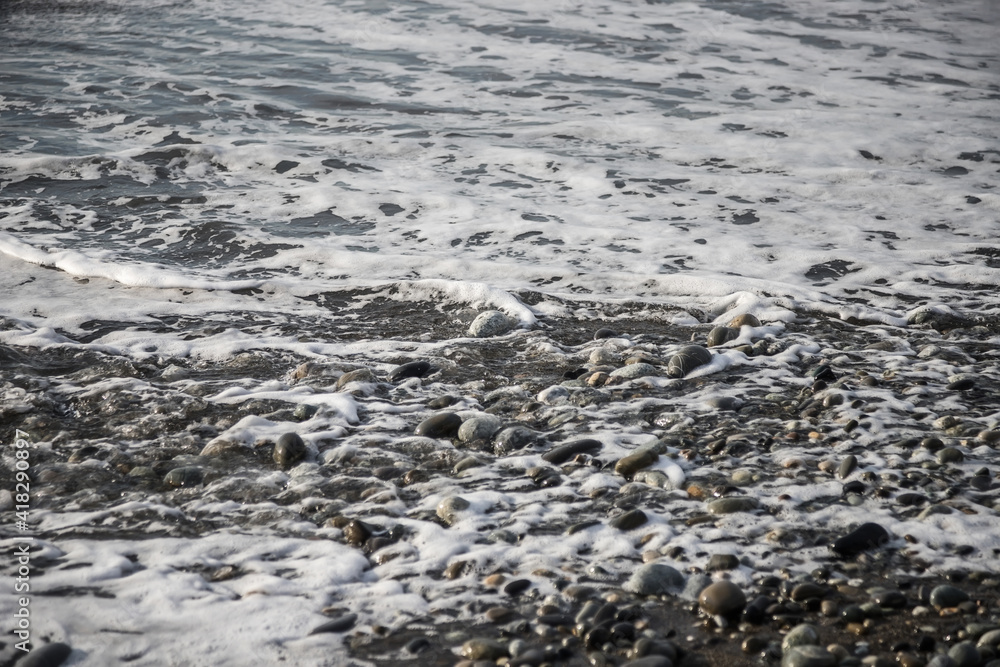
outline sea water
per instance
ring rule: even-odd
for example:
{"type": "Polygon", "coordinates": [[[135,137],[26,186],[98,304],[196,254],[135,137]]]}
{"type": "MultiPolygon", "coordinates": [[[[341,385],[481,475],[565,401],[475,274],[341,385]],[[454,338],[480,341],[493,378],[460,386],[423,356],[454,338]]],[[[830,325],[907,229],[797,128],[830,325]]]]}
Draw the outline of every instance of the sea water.
{"type": "MultiPolygon", "coordinates": [[[[0,6],[0,341],[23,350],[86,350],[159,365],[221,362],[254,349],[322,360],[362,356],[385,363],[429,351],[441,337],[397,321],[414,303],[447,314],[498,308],[526,331],[559,317],[621,304],[672,314],[678,324],[708,323],[729,313],[753,311],[778,324],[808,313],[898,328],[922,312],[995,317],[1000,311],[1000,7],[995,0],[819,0],[670,2],[625,0],[344,2],[18,0],[0,6]],[[377,300],[409,305],[367,322],[350,315],[377,300]]],[[[44,547],[49,556],[89,566],[48,573],[50,589],[110,581],[119,599],[102,620],[61,617],[38,621],[50,636],[75,641],[120,626],[114,656],[143,656],[136,664],[166,664],[164,639],[216,622],[233,599],[246,636],[203,637],[172,649],[179,664],[195,664],[247,645],[239,665],[287,654],[318,661],[326,645],[297,638],[319,619],[319,601],[298,617],[299,600],[335,589],[338,600],[364,600],[363,620],[382,623],[435,608],[434,581],[421,577],[469,548],[488,507],[503,507],[507,499],[481,491],[460,531],[416,521],[409,553],[374,576],[356,549],[299,537],[209,534],[198,540],[75,540],[44,547]],[[222,593],[193,571],[232,562],[252,573],[222,593]]],[[[244,381],[214,396],[219,405],[255,397],[325,405],[312,430],[334,440],[358,425],[356,400],[244,381]]],[[[564,549],[540,539],[521,546],[510,562],[552,565],[564,549]]],[[[103,508],[46,514],[45,530],[109,520],[103,508]]],[[[250,443],[288,429],[249,417],[227,434],[250,443]]],[[[382,425],[400,426],[410,406],[369,406],[382,425]]],[[[132,379],[110,376],[89,387],[92,392],[139,390],[132,379]]],[[[634,432],[605,443],[620,454],[652,437],[634,432]]],[[[517,519],[531,526],[551,499],[542,493],[517,519]]],[[[623,545],[602,538],[586,546],[613,560],[623,545]]],[[[226,514],[234,508],[207,503],[188,511],[226,514]]],[[[79,664],[108,664],[92,645],[79,664]]],[[[76,598],[74,613],[85,616],[99,603],[76,598]]],[[[829,489],[789,490],[799,501],[829,489]]],[[[138,502],[115,513],[151,511],[138,502]]]]}

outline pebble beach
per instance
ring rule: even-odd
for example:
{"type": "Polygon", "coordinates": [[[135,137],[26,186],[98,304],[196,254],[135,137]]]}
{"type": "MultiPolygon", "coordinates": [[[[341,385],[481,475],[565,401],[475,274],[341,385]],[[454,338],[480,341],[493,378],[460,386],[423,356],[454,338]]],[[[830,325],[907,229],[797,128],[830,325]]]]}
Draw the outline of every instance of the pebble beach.
{"type": "Polygon", "coordinates": [[[214,631],[198,659],[208,663],[236,650],[250,663],[534,665],[989,665],[995,659],[998,631],[997,424],[997,322],[923,312],[904,328],[857,324],[773,309],[755,313],[749,296],[725,314],[590,306],[541,320],[531,331],[504,326],[481,338],[469,333],[499,311],[460,317],[386,300],[358,314],[398,319],[426,333],[410,352],[320,362],[264,352],[241,354],[224,363],[136,363],[94,352],[4,348],[5,422],[47,444],[34,450],[34,519],[46,546],[34,560],[48,589],[33,610],[95,660],[161,665],[173,614],[193,615],[214,631]],[[248,613],[258,615],[252,637],[237,630],[248,613]]]}

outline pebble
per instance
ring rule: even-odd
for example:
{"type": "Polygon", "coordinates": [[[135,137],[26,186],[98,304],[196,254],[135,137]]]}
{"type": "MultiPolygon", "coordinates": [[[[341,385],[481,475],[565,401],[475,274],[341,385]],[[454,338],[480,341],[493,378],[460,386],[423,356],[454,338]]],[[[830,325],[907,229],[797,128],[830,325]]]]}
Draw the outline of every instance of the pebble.
{"type": "Polygon", "coordinates": [[[436,515],[448,525],[453,525],[458,519],[459,514],[470,507],[471,503],[467,500],[459,496],[450,496],[441,500],[436,507],[436,515]]]}
{"type": "Polygon", "coordinates": [[[441,412],[430,417],[422,421],[416,428],[414,432],[417,435],[432,438],[451,438],[456,436],[463,423],[462,418],[457,414],[453,412],[441,412]]]}
{"type": "Polygon", "coordinates": [[[739,558],[732,554],[713,554],[710,558],[706,566],[706,570],[710,572],[724,571],[737,569],[740,564],[739,558]]]}
{"type": "Polygon", "coordinates": [[[794,646],[783,652],[781,664],[781,667],[836,667],[838,660],[836,656],[824,647],[812,645],[805,645],[801,646],[794,646]]]}
{"type": "Polygon", "coordinates": [[[416,655],[430,648],[431,644],[430,640],[425,637],[416,637],[407,643],[404,648],[405,652],[416,655]]]}
{"type": "Polygon", "coordinates": [[[610,377],[619,378],[627,380],[647,377],[658,376],[659,372],[655,366],[644,362],[640,362],[627,365],[614,370],[610,373],[610,377]]]}
{"type": "Polygon", "coordinates": [[[746,314],[739,315],[730,320],[727,325],[729,327],[738,329],[743,326],[760,327],[761,323],[757,317],[749,313],[744,313],[746,314]]]}
{"type": "Polygon", "coordinates": [[[554,385],[542,390],[536,397],[538,401],[546,405],[558,405],[566,403],[570,397],[570,392],[566,387],[559,385],[554,385]]]}
{"type": "Polygon", "coordinates": [[[557,446],[545,453],[542,457],[545,461],[558,465],[567,461],[578,454],[593,454],[600,450],[603,446],[600,441],[593,439],[579,439],[557,446]]]}
{"type": "Polygon", "coordinates": [[[712,358],[712,354],[707,348],[697,345],[689,345],[684,347],[668,361],[667,376],[677,378],[685,376],[695,369],[710,362],[712,358]]]}
{"type": "Polygon", "coordinates": [[[484,414],[467,419],[463,422],[457,433],[459,440],[466,443],[478,440],[487,440],[493,437],[502,427],[502,422],[499,417],[489,414],[484,414]]]}
{"type": "Polygon", "coordinates": [[[600,340],[610,338],[616,338],[620,336],[615,330],[605,327],[597,330],[594,335],[594,340],[600,340]]]}
{"type": "Polygon", "coordinates": [[[680,595],[681,599],[697,602],[700,594],[705,588],[711,584],[713,580],[709,575],[702,573],[693,573],[688,578],[680,595]]]}
{"type": "Polygon", "coordinates": [[[523,426],[512,426],[499,431],[494,438],[494,453],[498,456],[506,456],[538,442],[539,438],[538,434],[523,426]]]}
{"type": "Polygon", "coordinates": [[[67,644],[60,642],[54,642],[34,648],[16,663],[18,667],[57,667],[65,662],[72,652],[72,648],[67,644]]]}
{"type": "Polygon", "coordinates": [[[786,634],[781,643],[782,651],[787,652],[790,648],[808,645],[818,645],[820,640],[818,630],[812,625],[805,622],[794,627],[786,634]]]}
{"type": "Polygon", "coordinates": [[[832,550],[838,555],[845,558],[850,558],[866,550],[879,547],[889,541],[890,537],[885,528],[873,522],[863,524],[838,540],[832,545],[832,550]]]}
{"type": "Polygon", "coordinates": [[[712,616],[719,616],[728,617],[740,612],[746,606],[747,600],[741,588],[729,580],[720,580],[711,584],[701,591],[698,598],[699,607],[706,613],[712,616]]]}
{"type": "Polygon", "coordinates": [[[388,376],[389,382],[397,382],[404,379],[413,378],[422,378],[431,373],[432,367],[430,363],[426,361],[421,360],[406,363],[396,367],[388,376]]]}
{"type": "MultiPolygon", "coordinates": [[[[363,383],[373,383],[377,382],[377,377],[372,369],[365,367],[346,372],[338,378],[336,386],[339,391],[350,383],[354,382],[363,383]]],[[[427,363],[425,362],[415,362],[418,363],[427,363]]]]}
{"type": "Polygon", "coordinates": [[[810,582],[803,582],[795,586],[791,591],[789,595],[790,599],[794,601],[799,602],[811,599],[818,599],[822,598],[826,595],[827,591],[826,587],[810,582]]]}
{"type": "Polygon", "coordinates": [[[946,447],[938,451],[937,456],[938,461],[943,464],[960,462],[964,460],[964,455],[962,451],[954,447],[946,447]]]}
{"type": "Polygon", "coordinates": [[[274,446],[272,458],[280,467],[286,469],[304,459],[307,453],[307,448],[302,438],[297,433],[289,432],[281,435],[274,446]]]}
{"type": "Polygon", "coordinates": [[[609,523],[610,526],[619,530],[628,531],[643,525],[649,520],[646,514],[641,509],[633,509],[613,519],[609,523]]]}
{"type": "Polygon", "coordinates": [[[492,639],[480,638],[473,638],[465,642],[461,649],[461,655],[466,658],[472,660],[481,660],[494,661],[508,656],[508,651],[506,646],[492,639]]]}
{"type": "Polygon", "coordinates": [[[842,461],[838,470],[838,476],[842,479],[847,478],[854,470],[857,466],[857,458],[853,455],[847,455],[842,461]]]}
{"type": "Polygon", "coordinates": [[[615,466],[615,472],[627,479],[631,479],[638,471],[651,465],[657,461],[659,456],[653,448],[647,447],[643,447],[618,460],[615,466]]]}
{"type": "Polygon", "coordinates": [[[964,641],[956,644],[950,648],[947,655],[954,661],[956,667],[980,667],[982,657],[978,648],[972,642],[964,641]]]}
{"type": "Polygon", "coordinates": [[[493,310],[481,312],[473,321],[470,325],[467,334],[472,337],[482,338],[498,336],[508,333],[513,327],[513,323],[507,315],[499,311],[493,310]]]}
{"type": "Polygon", "coordinates": [[[598,347],[593,350],[589,356],[589,363],[596,365],[606,365],[619,363],[621,359],[621,355],[616,351],[608,347],[598,347]]]}
{"type": "Polygon", "coordinates": [[[309,634],[312,635],[326,633],[343,633],[353,628],[357,620],[357,615],[353,613],[349,613],[322,624],[313,629],[309,634]]]}
{"type": "Polygon", "coordinates": [[[527,579],[518,579],[509,582],[504,586],[503,591],[505,594],[511,597],[516,597],[531,587],[531,581],[527,579]]]}
{"type": "Polygon", "coordinates": [[[200,485],[203,482],[204,474],[201,468],[193,466],[182,466],[169,471],[163,480],[168,484],[175,487],[188,487],[200,485]]]}
{"type": "Polygon", "coordinates": [[[740,331],[735,328],[717,326],[710,331],[707,337],[707,347],[713,347],[722,345],[739,337],[740,331]]]}
{"type": "Polygon", "coordinates": [[[939,585],[932,589],[930,593],[929,600],[930,604],[938,609],[955,607],[969,599],[969,595],[961,589],[950,585],[939,585]]]}
{"type": "Polygon", "coordinates": [[[622,588],[626,591],[642,596],[676,594],[683,589],[685,581],[684,577],[679,571],[672,567],[661,563],[648,563],[638,567],[622,588]]]}
{"type": "Polygon", "coordinates": [[[727,514],[752,511],[758,508],[759,504],[755,498],[739,496],[734,496],[717,499],[708,503],[707,507],[709,514],[727,514]]]}

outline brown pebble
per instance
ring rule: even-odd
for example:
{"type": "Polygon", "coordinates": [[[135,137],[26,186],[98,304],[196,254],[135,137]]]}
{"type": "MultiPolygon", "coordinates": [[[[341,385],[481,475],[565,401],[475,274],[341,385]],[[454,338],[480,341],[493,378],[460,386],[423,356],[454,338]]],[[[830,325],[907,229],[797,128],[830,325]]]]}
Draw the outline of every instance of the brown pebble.
{"type": "Polygon", "coordinates": [[[502,585],[506,580],[506,576],[501,573],[497,573],[488,576],[484,581],[484,585],[488,588],[495,589],[502,585]]]}
{"type": "Polygon", "coordinates": [[[851,633],[858,636],[863,636],[867,634],[868,628],[862,623],[853,622],[846,625],[846,630],[851,633]]]}
{"type": "Polygon", "coordinates": [[[686,490],[689,496],[694,499],[703,499],[709,495],[708,491],[702,487],[696,484],[691,484],[686,490]]]}
{"type": "Polygon", "coordinates": [[[453,580],[458,578],[464,574],[469,563],[470,562],[460,560],[452,563],[447,566],[444,572],[445,579],[453,580]]]}
{"type": "Polygon", "coordinates": [[[516,619],[519,615],[514,610],[504,607],[491,607],[485,612],[485,616],[488,622],[499,624],[504,624],[516,619]]]}
{"type": "Polygon", "coordinates": [[[733,582],[726,580],[720,580],[709,585],[701,592],[698,599],[700,608],[708,614],[713,616],[717,615],[726,616],[736,613],[742,610],[746,604],[746,597],[742,590],[733,582]]]}
{"type": "Polygon", "coordinates": [[[728,327],[737,328],[737,329],[743,326],[760,327],[761,323],[757,317],[749,313],[744,313],[746,314],[739,315],[730,320],[727,325],[728,327]]]}

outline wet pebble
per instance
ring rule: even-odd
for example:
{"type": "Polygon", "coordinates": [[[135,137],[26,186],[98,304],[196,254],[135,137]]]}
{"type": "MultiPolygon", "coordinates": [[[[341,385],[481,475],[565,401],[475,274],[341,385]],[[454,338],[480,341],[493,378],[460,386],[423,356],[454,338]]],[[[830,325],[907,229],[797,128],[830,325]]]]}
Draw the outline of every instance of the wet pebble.
{"type": "Polygon", "coordinates": [[[553,385],[541,391],[536,397],[538,401],[546,405],[559,405],[567,402],[570,397],[570,392],[566,387],[559,385],[553,385]]]}
{"type": "Polygon", "coordinates": [[[170,470],[163,480],[168,484],[175,487],[188,487],[200,485],[204,479],[204,474],[201,468],[193,466],[183,466],[170,470]]]}
{"type": "Polygon", "coordinates": [[[472,660],[480,660],[495,661],[501,658],[508,656],[508,651],[506,646],[492,639],[480,638],[473,638],[465,642],[461,649],[461,655],[466,658],[472,660]]]}
{"type": "Polygon", "coordinates": [[[758,508],[759,504],[756,498],[740,496],[733,496],[714,500],[708,503],[707,507],[709,514],[727,514],[752,511],[758,508]]]}
{"type": "Polygon", "coordinates": [[[302,438],[297,433],[289,432],[281,435],[274,446],[272,458],[281,467],[286,469],[297,463],[305,458],[307,452],[307,448],[302,438]]]}
{"type": "Polygon", "coordinates": [[[659,456],[654,449],[647,447],[643,447],[620,459],[615,466],[615,472],[627,479],[631,479],[638,471],[651,465],[657,461],[659,456]]]}
{"type": "Polygon", "coordinates": [[[473,337],[482,338],[498,336],[505,334],[511,330],[513,325],[509,317],[500,311],[492,310],[480,313],[473,321],[467,332],[469,336],[473,337]]]}
{"type": "Polygon", "coordinates": [[[643,525],[649,520],[647,516],[641,509],[633,509],[613,519],[609,523],[610,526],[619,530],[628,531],[643,525]]]}
{"type": "Polygon", "coordinates": [[[621,359],[621,355],[614,349],[607,347],[598,347],[591,351],[588,359],[590,364],[597,365],[606,365],[619,363],[621,359]]]}
{"type": "Polygon", "coordinates": [[[738,329],[727,327],[717,326],[710,331],[707,337],[707,347],[713,347],[722,345],[739,337],[740,333],[738,329]]]}
{"type": "Polygon", "coordinates": [[[512,426],[504,429],[497,433],[494,439],[494,453],[498,456],[505,456],[525,448],[537,442],[538,442],[539,435],[527,428],[520,426],[512,426]]]}
{"type": "Polygon", "coordinates": [[[712,616],[731,616],[743,610],[747,602],[745,594],[739,586],[729,580],[720,580],[711,584],[701,591],[698,598],[699,607],[706,613],[712,616]]]}
{"type": "Polygon", "coordinates": [[[65,662],[72,652],[72,648],[67,644],[60,642],[54,642],[34,648],[17,662],[18,667],[57,667],[65,662]]]}
{"type": "Polygon", "coordinates": [[[413,378],[421,378],[426,376],[431,373],[432,367],[428,361],[419,360],[406,363],[399,366],[392,370],[388,376],[389,382],[397,382],[404,379],[413,378]]]}
{"type": "Polygon", "coordinates": [[[950,585],[939,585],[932,589],[930,593],[929,600],[930,604],[938,609],[955,607],[969,599],[969,595],[961,589],[950,585]]]}
{"type": "Polygon", "coordinates": [[[710,558],[706,566],[706,570],[712,572],[732,570],[737,569],[740,564],[738,557],[732,554],[713,554],[710,558]]]}
{"type": "Polygon", "coordinates": [[[658,376],[659,372],[655,366],[644,362],[640,362],[621,367],[612,371],[609,375],[613,377],[627,380],[653,376],[658,376]]]}
{"type": "Polygon", "coordinates": [[[601,449],[603,445],[600,441],[593,439],[582,439],[572,441],[555,447],[547,452],[542,456],[543,460],[558,465],[567,461],[578,454],[594,454],[601,449]]]}
{"type": "Polygon", "coordinates": [[[685,376],[697,368],[710,362],[712,358],[712,353],[704,347],[697,345],[689,345],[684,347],[668,361],[667,376],[676,378],[685,376]]]}
{"type": "Polygon", "coordinates": [[[937,458],[939,462],[943,464],[960,462],[964,460],[964,455],[962,451],[954,447],[946,447],[937,452],[937,458]]]}
{"type": "Polygon", "coordinates": [[[819,644],[820,639],[818,630],[813,625],[806,623],[802,623],[792,628],[785,636],[782,641],[782,648],[783,652],[787,652],[790,648],[808,645],[815,645],[819,644]]]}
{"type": "Polygon", "coordinates": [[[857,458],[853,455],[847,455],[842,461],[838,470],[838,476],[843,479],[849,476],[857,466],[857,458]]]}
{"type": "Polygon", "coordinates": [[[980,667],[982,659],[979,649],[971,642],[967,641],[963,641],[951,647],[948,652],[947,656],[954,661],[956,667],[980,667]]]}
{"type": "Polygon", "coordinates": [[[837,657],[824,647],[812,645],[806,645],[802,646],[795,646],[783,652],[781,664],[781,667],[835,667],[838,663],[837,657]]]}
{"type": "MultiPolygon", "coordinates": [[[[352,382],[365,383],[373,383],[378,380],[372,369],[364,367],[356,369],[346,372],[338,378],[336,386],[339,391],[352,382]]],[[[425,362],[416,362],[419,363],[427,363],[425,362]]]]}
{"type": "Polygon", "coordinates": [[[730,320],[727,324],[728,327],[739,329],[743,326],[760,327],[762,322],[754,315],[746,312],[745,314],[739,315],[730,320]]]}
{"type": "Polygon", "coordinates": [[[462,424],[457,433],[459,440],[466,443],[481,440],[487,440],[493,437],[500,429],[502,425],[500,418],[489,414],[484,414],[465,420],[462,424]]]}
{"type": "Polygon", "coordinates": [[[405,652],[413,655],[417,655],[431,647],[431,641],[425,637],[417,637],[407,642],[404,648],[405,652]]]}
{"type": "Polygon", "coordinates": [[[623,586],[624,590],[641,596],[675,594],[682,590],[685,582],[684,576],[673,567],[660,563],[651,563],[640,566],[623,586]]]}
{"type": "Polygon", "coordinates": [[[889,541],[890,537],[888,532],[881,526],[873,522],[869,522],[862,525],[835,541],[831,549],[838,555],[845,558],[850,558],[866,550],[879,547],[889,541]]]}
{"type": "Polygon", "coordinates": [[[459,496],[450,496],[441,500],[436,507],[436,512],[437,516],[450,526],[458,520],[460,513],[468,509],[471,505],[469,501],[459,496]]]}
{"type": "Polygon", "coordinates": [[[333,619],[314,628],[309,634],[312,635],[326,633],[343,633],[353,628],[357,620],[357,615],[353,613],[349,613],[333,619]]]}
{"type": "Polygon", "coordinates": [[[432,438],[451,438],[456,436],[463,423],[462,418],[457,414],[453,412],[441,412],[422,421],[416,428],[414,432],[417,435],[432,438]]]}

